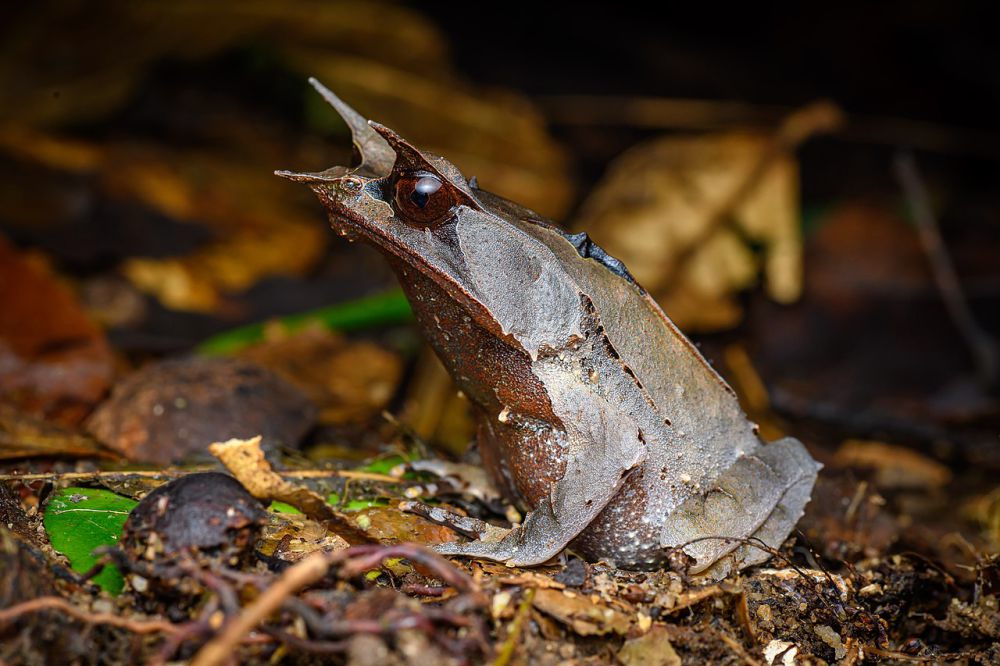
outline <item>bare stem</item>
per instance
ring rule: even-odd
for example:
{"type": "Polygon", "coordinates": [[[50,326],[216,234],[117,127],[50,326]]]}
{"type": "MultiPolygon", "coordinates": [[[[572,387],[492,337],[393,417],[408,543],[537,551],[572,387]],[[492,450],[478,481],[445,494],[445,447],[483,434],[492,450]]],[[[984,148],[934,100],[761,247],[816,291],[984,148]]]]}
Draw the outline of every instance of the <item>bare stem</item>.
{"type": "Polygon", "coordinates": [[[0,626],[27,614],[48,610],[56,610],[90,625],[105,624],[125,629],[133,633],[140,634],[162,633],[171,635],[185,631],[185,626],[171,623],[165,620],[135,620],[108,613],[97,613],[77,607],[62,598],[51,596],[43,596],[20,603],[5,609],[0,610],[0,626]]]}
{"type": "Polygon", "coordinates": [[[996,385],[1000,368],[1000,355],[996,342],[978,323],[969,306],[953,263],[941,236],[939,225],[931,207],[926,188],[918,170],[912,152],[899,152],[894,163],[895,174],[904,192],[916,225],[921,244],[928,257],[936,284],[950,316],[962,336],[974,359],[981,380],[989,389],[996,385]]]}

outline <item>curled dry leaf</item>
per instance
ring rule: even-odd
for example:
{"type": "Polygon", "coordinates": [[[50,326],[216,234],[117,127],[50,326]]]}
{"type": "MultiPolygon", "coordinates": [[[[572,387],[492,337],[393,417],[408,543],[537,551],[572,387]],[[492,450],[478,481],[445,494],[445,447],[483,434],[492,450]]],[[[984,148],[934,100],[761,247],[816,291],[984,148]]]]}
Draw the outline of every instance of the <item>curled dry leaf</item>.
{"type": "Polygon", "coordinates": [[[953,476],[948,467],[910,448],[877,441],[851,439],[844,442],[836,452],[834,461],[845,468],[856,467],[872,468],[876,471],[875,481],[880,488],[938,489],[949,483],[953,476]]]}
{"type": "Polygon", "coordinates": [[[66,428],[56,423],[32,417],[8,405],[0,404],[0,460],[54,456],[77,457],[102,456],[114,456],[109,451],[100,445],[95,439],[66,428]]]}
{"type": "MultiPolygon", "coordinates": [[[[393,3],[349,1],[288,3],[201,2],[186,0],[171,3],[170,11],[114,0],[114,10],[100,13],[60,7],[61,21],[24,19],[17,26],[18,39],[6,51],[8,56],[0,65],[0,124],[43,125],[47,127],[97,120],[115,111],[130,99],[146,71],[159,60],[189,61],[209,58],[225,50],[257,45],[264,39],[269,51],[298,77],[320,76],[360,110],[385,119],[434,152],[450,155],[466,173],[478,174],[485,186],[555,217],[564,213],[573,196],[564,153],[548,133],[543,117],[526,98],[509,91],[475,88],[457,77],[448,56],[447,40],[438,28],[414,10],[393,3]],[[78,57],[40,61],[35,55],[38,43],[58,43],[78,57]]],[[[240,155],[245,152],[246,137],[259,140],[259,126],[244,129],[243,138],[233,126],[240,122],[227,117],[222,127],[198,130],[231,140],[236,135],[240,155]]],[[[301,252],[310,245],[288,245],[301,252]]]]}
{"type": "Polygon", "coordinates": [[[321,495],[304,486],[297,485],[276,474],[264,455],[261,445],[261,437],[257,436],[247,440],[235,439],[211,444],[208,448],[244,486],[254,497],[287,503],[299,509],[308,517],[322,523],[352,544],[369,543],[373,540],[348,518],[331,507],[321,495]]]}
{"type": "Polygon", "coordinates": [[[662,625],[653,625],[649,631],[640,636],[626,640],[624,644],[617,654],[618,660],[625,666],[681,666],[681,660],[670,641],[669,634],[662,625]]]}
{"type": "Polygon", "coordinates": [[[295,447],[314,423],[315,407],[299,390],[267,369],[241,359],[191,357],[153,363],[137,371],[116,385],[110,398],[100,406],[86,423],[87,429],[102,442],[132,460],[166,464],[189,457],[203,457],[207,443],[236,436],[263,434],[272,445],[295,447]]]}
{"type": "Polygon", "coordinates": [[[585,203],[573,227],[587,232],[611,254],[622,260],[677,324],[685,330],[716,330],[734,325],[743,314],[734,294],[755,284],[761,271],[765,273],[768,293],[779,302],[795,301],[801,290],[801,245],[799,228],[798,173],[794,158],[787,155],[776,156],[749,193],[729,211],[721,211],[730,221],[710,229],[725,202],[747,181],[771,144],[769,137],[751,134],[726,134],[695,137],[667,137],[637,146],[616,160],[585,203]],[[748,243],[760,244],[764,253],[759,257],[748,243]]]}
{"type": "Polygon", "coordinates": [[[243,350],[238,355],[273,371],[304,391],[319,409],[319,422],[330,425],[362,422],[382,411],[395,392],[402,373],[402,362],[398,356],[369,341],[349,341],[318,326],[290,335],[281,332],[265,342],[243,350]]]}
{"type": "Polygon", "coordinates": [[[117,141],[99,144],[63,138],[22,127],[10,127],[0,130],[0,148],[28,164],[45,167],[56,172],[86,174],[100,194],[120,203],[139,205],[171,219],[208,227],[216,239],[185,255],[159,258],[129,257],[121,267],[126,278],[138,289],[154,296],[168,308],[207,312],[217,307],[227,294],[243,291],[268,275],[302,275],[317,264],[326,246],[328,235],[266,169],[258,168],[241,157],[170,146],[117,141]]]}
{"type": "Polygon", "coordinates": [[[539,610],[554,618],[582,636],[604,635],[610,633],[625,635],[633,625],[632,617],[600,601],[595,602],[589,597],[571,592],[551,589],[538,589],[532,604],[539,610]]]}
{"type": "Polygon", "coordinates": [[[350,544],[340,536],[327,530],[325,526],[309,519],[302,515],[270,512],[269,523],[264,529],[258,549],[264,555],[288,562],[296,562],[313,552],[320,550],[331,552],[349,548],[350,544]]]}
{"type": "Polygon", "coordinates": [[[101,398],[109,386],[112,374],[112,356],[102,331],[87,317],[72,293],[44,263],[20,252],[0,237],[0,384],[0,401],[15,405],[32,414],[54,418],[71,425],[78,423],[101,398]]]}

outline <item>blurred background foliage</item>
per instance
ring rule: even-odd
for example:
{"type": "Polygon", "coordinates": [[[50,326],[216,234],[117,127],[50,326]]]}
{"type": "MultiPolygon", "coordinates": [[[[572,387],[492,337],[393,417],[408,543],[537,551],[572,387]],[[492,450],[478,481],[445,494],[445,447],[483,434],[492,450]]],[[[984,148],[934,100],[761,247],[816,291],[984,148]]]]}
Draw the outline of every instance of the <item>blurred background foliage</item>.
{"type": "Polygon", "coordinates": [[[422,148],[446,156],[483,186],[593,237],[628,265],[683,329],[696,335],[741,391],[755,418],[782,431],[782,417],[836,442],[844,431],[937,447],[936,452],[1000,466],[995,378],[987,379],[943,292],[891,164],[899,150],[914,150],[948,256],[957,269],[963,300],[988,339],[1000,331],[1000,219],[997,46],[975,3],[847,3],[819,10],[794,3],[724,9],[680,5],[661,18],[623,7],[555,3],[526,7],[348,1],[150,2],[50,0],[6,8],[0,38],[0,252],[0,387],[18,410],[78,425],[118,380],[145,361],[194,349],[226,353],[260,341],[281,346],[245,353],[298,383],[330,425],[365,422],[387,406],[401,406],[418,433],[460,450],[471,433],[464,407],[431,359],[415,360],[418,343],[388,269],[373,250],[336,241],[311,194],[271,175],[274,169],[316,170],[351,161],[347,130],[305,82],[314,75],[364,114],[395,129],[422,148]],[[327,384],[304,359],[334,359],[327,384]],[[317,332],[310,322],[351,334],[317,332]]]}

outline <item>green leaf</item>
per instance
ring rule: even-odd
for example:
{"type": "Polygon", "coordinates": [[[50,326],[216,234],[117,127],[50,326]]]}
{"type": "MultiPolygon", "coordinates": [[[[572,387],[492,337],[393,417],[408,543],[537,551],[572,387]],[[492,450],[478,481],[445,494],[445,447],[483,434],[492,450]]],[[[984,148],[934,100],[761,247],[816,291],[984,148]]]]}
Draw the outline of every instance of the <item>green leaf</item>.
{"type": "MultiPolygon", "coordinates": [[[[91,553],[100,546],[112,546],[117,544],[129,513],[138,502],[103,489],[71,487],[56,491],[50,499],[45,509],[43,523],[54,549],[67,557],[73,570],[79,573],[84,573],[93,567],[97,560],[91,553]]],[[[114,595],[121,591],[124,583],[122,575],[114,565],[107,565],[101,573],[93,579],[102,589],[114,595]]]]}
{"type": "Polygon", "coordinates": [[[347,502],[342,508],[344,512],[353,512],[360,511],[367,508],[388,506],[388,501],[380,498],[378,499],[358,499],[347,502]]]}
{"type": "MultiPolygon", "coordinates": [[[[367,464],[356,468],[356,471],[360,471],[386,475],[389,475],[398,466],[410,461],[418,458],[415,452],[404,454],[394,454],[378,458],[367,464]]],[[[412,478],[411,473],[407,473],[403,478],[412,478]]]]}
{"type": "Polygon", "coordinates": [[[331,330],[348,331],[379,325],[409,322],[412,318],[412,312],[404,295],[399,289],[327,307],[291,315],[266,322],[259,322],[227,331],[203,341],[197,348],[198,353],[211,356],[231,354],[263,340],[265,328],[274,322],[278,322],[289,332],[295,332],[317,323],[331,330]]]}

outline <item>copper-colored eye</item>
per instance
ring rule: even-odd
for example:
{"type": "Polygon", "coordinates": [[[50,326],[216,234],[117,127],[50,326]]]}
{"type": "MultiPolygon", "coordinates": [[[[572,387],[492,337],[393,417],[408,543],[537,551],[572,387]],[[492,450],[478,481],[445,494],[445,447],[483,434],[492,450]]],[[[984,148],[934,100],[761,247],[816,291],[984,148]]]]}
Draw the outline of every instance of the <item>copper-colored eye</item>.
{"type": "Polygon", "coordinates": [[[422,225],[429,225],[443,218],[456,203],[450,189],[435,175],[420,172],[400,176],[395,182],[395,201],[397,213],[405,220],[422,225]]]}

